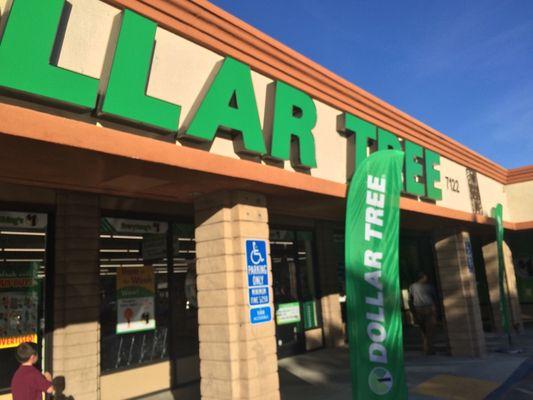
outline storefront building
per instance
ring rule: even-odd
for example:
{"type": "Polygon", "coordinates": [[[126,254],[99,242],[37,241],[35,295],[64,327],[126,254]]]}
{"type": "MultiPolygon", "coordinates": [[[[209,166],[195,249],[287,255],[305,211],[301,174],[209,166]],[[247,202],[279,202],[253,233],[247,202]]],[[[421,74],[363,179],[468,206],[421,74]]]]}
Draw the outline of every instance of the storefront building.
{"type": "MultiPolygon", "coordinates": [[[[39,348],[41,366],[64,381],[64,393],[78,400],[133,398],[172,389],[178,399],[198,398],[198,382],[203,399],[279,399],[278,357],[344,344],[344,203],[347,184],[357,166],[372,152],[392,148],[405,150],[404,195],[401,200],[400,281],[404,293],[420,271],[427,271],[442,298],[439,345],[452,356],[482,356],[486,351],[484,331],[501,331],[494,222],[490,212],[498,202],[503,205],[506,231],[505,259],[512,323],[517,332],[533,314],[533,165],[509,171],[360,89],[204,0],[0,0],[2,34],[0,53],[0,249],[0,399],[9,399],[9,382],[16,365],[13,348],[22,341],[34,341],[39,348]]],[[[418,346],[410,337],[409,314],[405,300],[406,349],[418,346]]]]}

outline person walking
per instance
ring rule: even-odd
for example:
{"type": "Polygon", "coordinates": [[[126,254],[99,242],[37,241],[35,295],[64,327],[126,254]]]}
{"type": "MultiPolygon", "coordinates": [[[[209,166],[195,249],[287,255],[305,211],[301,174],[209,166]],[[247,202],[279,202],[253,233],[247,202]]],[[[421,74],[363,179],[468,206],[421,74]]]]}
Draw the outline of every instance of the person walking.
{"type": "Polygon", "coordinates": [[[433,346],[433,337],[436,325],[437,307],[437,297],[435,287],[429,283],[428,275],[422,271],[418,276],[418,280],[409,287],[409,306],[415,321],[418,325],[421,332],[424,353],[428,355],[435,354],[433,346]]]}

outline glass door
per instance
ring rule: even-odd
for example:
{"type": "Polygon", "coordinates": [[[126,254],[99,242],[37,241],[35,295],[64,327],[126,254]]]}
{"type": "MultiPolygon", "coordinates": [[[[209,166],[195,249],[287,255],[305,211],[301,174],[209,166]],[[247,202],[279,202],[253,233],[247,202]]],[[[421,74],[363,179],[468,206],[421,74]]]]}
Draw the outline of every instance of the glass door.
{"type": "Polygon", "coordinates": [[[313,236],[311,232],[286,230],[271,230],[270,239],[272,265],[274,300],[276,320],[276,336],[278,348],[278,357],[284,357],[304,352],[306,348],[306,331],[321,328],[321,315],[319,306],[316,300],[313,254],[313,236]]]}
{"type": "Polygon", "coordinates": [[[278,357],[283,357],[303,352],[305,348],[305,339],[303,335],[299,298],[298,275],[296,260],[296,246],[293,232],[279,230],[271,232],[271,238],[270,242],[271,250],[273,282],[274,300],[276,320],[276,336],[278,348],[278,357]]]}
{"type": "Polygon", "coordinates": [[[404,349],[407,351],[419,351],[422,346],[422,341],[420,338],[420,329],[414,316],[413,312],[409,309],[408,294],[409,288],[418,278],[419,274],[422,272],[426,273],[429,279],[429,283],[434,287],[437,293],[437,322],[433,338],[433,346],[438,353],[446,353],[448,341],[443,318],[442,307],[438,282],[434,261],[433,247],[430,235],[424,232],[400,230],[399,256],[400,284],[402,296],[402,314],[404,349]]]}
{"type": "Polygon", "coordinates": [[[199,376],[199,362],[198,317],[196,288],[194,225],[157,220],[131,219],[106,217],[101,219],[100,254],[101,312],[100,318],[101,332],[101,372],[107,374],[155,363],[170,362],[172,386],[178,386],[197,380],[199,376]]]}

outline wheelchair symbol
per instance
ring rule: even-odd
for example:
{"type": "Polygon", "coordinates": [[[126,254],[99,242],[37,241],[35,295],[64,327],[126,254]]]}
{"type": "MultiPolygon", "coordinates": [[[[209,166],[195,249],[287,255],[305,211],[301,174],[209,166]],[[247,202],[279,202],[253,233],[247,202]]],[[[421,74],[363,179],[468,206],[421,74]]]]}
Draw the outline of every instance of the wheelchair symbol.
{"type": "Polygon", "coordinates": [[[249,255],[250,257],[251,262],[255,265],[259,265],[259,264],[264,262],[265,261],[260,252],[255,241],[253,242],[252,243],[252,249],[249,255]]]}

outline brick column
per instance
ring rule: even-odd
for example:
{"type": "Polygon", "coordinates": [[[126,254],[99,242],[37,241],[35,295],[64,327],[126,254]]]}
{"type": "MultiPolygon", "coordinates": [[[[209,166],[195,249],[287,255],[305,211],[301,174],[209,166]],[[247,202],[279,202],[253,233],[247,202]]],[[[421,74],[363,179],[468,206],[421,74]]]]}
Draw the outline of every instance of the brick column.
{"type": "Polygon", "coordinates": [[[64,377],[66,386],[64,393],[68,396],[72,395],[76,400],[93,400],[99,398],[99,303],[98,242],[100,209],[97,196],[93,195],[69,192],[59,192],[57,196],[55,242],[54,330],[53,337],[53,372],[55,377],[64,377]]]}
{"type": "Polygon", "coordinates": [[[465,241],[468,237],[468,232],[452,231],[437,231],[435,235],[435,247],[437,263],[437,267],[443,299],[443,304],[450,347],[452,356],[468,356],[477,357],[485,355],[486,351],[485,340],[477,291],[475,273],[468,270],[465,241]]]}
{"type": "Polygon", "coordinates": [[[316,223],[316,243],[319,278],[318,287],[321,300],[322,315],[324,335],[324,342],[326,347],[338,347],[344,344],[344,330],[339,299],[338,262],[334,239],[334,228],[332,224],[328,222],[320,221],[316,223]]]}
{"type": "MultiPolygon", "coordinates": [[[[498,263],[497,246],[497,242],[492,242],[483,246],[483,254],[486,271],[487,282],[494,324],[494,329],[498,332],[503,332],[502,317],[500,310],[499,269],[498,263]]],[[[510,322],[515,331],[519,332],[523,332],[523,324],[516,282],[515,270],[513,265],[512,254],[510,249],[505,241],[503,245],[505,268],[507,283],[506,288],[508,299],[510,322]]]]}
{"type": "MultiPolygon", "coordinates": [[[[221,192],[198,199],[195,203],[197,271],[200,353],[201,387],[202,400],[244,399],[271,400],[280,400],[274,321],[253,326],[250,323],[247,300],[246,262],[243,242],[248,238],[269,240],[268,213],[264,196],[245,192],[221,192]]],[[[269,255],[268,265],[270,270],[271,264],[269,255]]]]}

